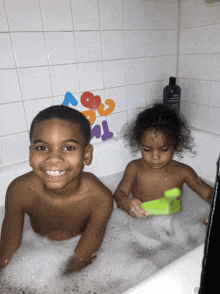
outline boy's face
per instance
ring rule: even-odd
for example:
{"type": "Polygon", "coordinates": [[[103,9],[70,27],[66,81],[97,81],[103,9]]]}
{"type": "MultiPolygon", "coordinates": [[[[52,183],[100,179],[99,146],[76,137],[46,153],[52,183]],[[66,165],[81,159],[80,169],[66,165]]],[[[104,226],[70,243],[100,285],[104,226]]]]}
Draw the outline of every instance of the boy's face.
{"type": "Polygon", "coordinates": [[[92,155],[92,146],[90,145],[85,146],[83,134],[81,134],[79,125],[58,118],[54,118],[38,123],[34,128],[34,130],[30,148],[30,165],[33,169],[34,174],[40,179],[47,188],[59,190],[65,187],[69,184],[70,186],[79,179],[83,166],[91,163],[92,155]]]}
{"type": "Polygon", "coordinates": [[[171,142],[168,142],[163,132],[159,131],[152,129],[154,130],[149,130],[144,133],[142,137],[140,142],[139,147],[141,151],[143,160],[150,168],[155,169],[160,169],[164,167],[172,160],[174,152],[175,151],[173,146],[171,142]]]}

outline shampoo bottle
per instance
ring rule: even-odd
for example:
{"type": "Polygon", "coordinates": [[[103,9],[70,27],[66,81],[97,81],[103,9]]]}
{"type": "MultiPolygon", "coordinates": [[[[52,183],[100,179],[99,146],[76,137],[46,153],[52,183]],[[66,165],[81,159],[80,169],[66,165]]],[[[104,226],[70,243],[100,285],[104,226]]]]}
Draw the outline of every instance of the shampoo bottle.
{"type": "Polygon", "coordinates": [[[169,80],[169,85],[168,85],[164,88],[163,97],[163,105],[168,108],[170,108],[176,111],[179,111],[180,109],[180,104],[181,90],[179,86],[177,85],[176,84],[176,78],[174,77],[170,77],[169,80]]]}

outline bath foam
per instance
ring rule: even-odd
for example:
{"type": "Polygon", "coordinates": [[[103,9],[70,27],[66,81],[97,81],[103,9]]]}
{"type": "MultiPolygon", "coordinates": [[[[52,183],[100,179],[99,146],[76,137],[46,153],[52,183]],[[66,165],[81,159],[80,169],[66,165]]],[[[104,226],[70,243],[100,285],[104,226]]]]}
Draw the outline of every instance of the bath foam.
{"type": "MultiPolygon", "coordinates": [[[[118,294],[122,293],[131,287],[153,274],[158,270],[188,251],[193,249],[204,242],[206,229],[203,222],[209,213],[209,205],[184,185],[181,201],[182,212],[177,214],[166,216],[151,216],[145,220],[140,220],[131,217],[124,212],[118,209],[114,210],[108,224],[104,240],[93,263],[79,272],[65,276],[61,276],[69,259],[73,253],[79,237],[60,242],[51,241],[47,238],[43,238],[34,233],[30,225],[29,218],[25,217],[25,224],[22,245],[12,258],[10,262],[0,274],[0,294],[59,294],[63,293],[100,294],[118,294]]],[[[0,215],[3,215],[0,210],[0,215]]]]}

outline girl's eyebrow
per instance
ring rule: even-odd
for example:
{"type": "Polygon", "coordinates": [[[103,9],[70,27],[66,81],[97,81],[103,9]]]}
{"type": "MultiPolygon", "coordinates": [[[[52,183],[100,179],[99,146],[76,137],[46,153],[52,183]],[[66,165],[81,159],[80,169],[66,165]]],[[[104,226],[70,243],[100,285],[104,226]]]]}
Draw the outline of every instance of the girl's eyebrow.
{"type": "MultiPolygon", "coordinates": [[[[144,144],[140,144],[140,146],[146,147],[149,148],[153,148],[149,146],[144,144]]],[[[160,148],[169,147],[171,145],[167,144],[166,145],[160,146],[160,148]]]]}

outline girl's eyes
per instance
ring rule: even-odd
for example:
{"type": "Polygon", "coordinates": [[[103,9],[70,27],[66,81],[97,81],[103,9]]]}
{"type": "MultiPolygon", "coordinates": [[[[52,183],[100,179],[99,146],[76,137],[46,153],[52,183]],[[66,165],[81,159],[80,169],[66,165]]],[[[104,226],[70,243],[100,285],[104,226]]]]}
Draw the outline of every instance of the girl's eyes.
{"type": "MultiPolygon", "coordinates": [[[[169,148],[165,148],[161,149],[162,152],[166,152],[169,151],[169,148]]],[[[153,149],[144,149],[143,148],[144,152],[149,152],[153,149]]]]}

